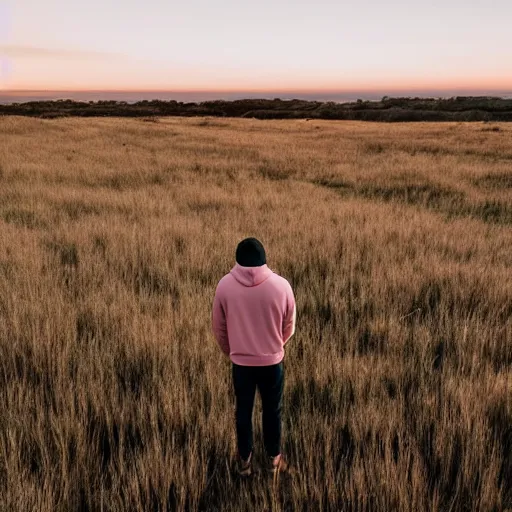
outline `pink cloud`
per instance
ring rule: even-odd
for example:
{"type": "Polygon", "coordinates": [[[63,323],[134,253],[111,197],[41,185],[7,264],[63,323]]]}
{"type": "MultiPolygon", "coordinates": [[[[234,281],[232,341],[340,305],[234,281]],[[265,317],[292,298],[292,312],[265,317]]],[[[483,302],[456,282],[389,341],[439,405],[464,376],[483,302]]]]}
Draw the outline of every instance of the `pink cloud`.
{"type": "Polygon", "coordinates": [[[12,58],[31,58],[74,59],[85,59],[89,60],[106,59],[114,57],[119,59],[120,55],[104,52],[79,50],[75,49],[57,49],[17,45],[0,45],[0,55],[6,56],[12,58]]]}

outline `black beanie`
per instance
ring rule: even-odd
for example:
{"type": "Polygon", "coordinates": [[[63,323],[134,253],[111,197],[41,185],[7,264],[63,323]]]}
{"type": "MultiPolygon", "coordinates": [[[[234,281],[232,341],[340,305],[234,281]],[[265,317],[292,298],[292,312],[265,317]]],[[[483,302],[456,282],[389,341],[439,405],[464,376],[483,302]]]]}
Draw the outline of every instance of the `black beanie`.
{"type": "Polygon", "coordinates": [[[266,257],[265,250],[260,241],[255,238],[247,238],[239,243],[236,250],[236,261],[239,265],[247,267],[258,267],[266,264],[266,257]]]}

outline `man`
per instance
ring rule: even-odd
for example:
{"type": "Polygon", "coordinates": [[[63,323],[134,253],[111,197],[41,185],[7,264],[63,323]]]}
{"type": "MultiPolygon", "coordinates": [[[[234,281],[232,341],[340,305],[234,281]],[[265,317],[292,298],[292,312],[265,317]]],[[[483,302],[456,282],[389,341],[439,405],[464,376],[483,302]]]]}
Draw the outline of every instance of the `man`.
{"type": "Polygon", "coordinates": [[[269,460],[269,471],[273,473],[287,471],[287,465],[281,453],[281,409],[284,380],[284,346],[295,331],[296,308],[293,291],[288,281],[270,270],[266,264],[266,256],[264,246],[256,238],[248,238],[240,242],[236,250],[236,266],[218,283],[213,305],[212,319],[214,335],[223,352],[231,358],[234,389],[236,398],[236,425],[239,459],[238,470],[241,476],[249,476],[252,472],[252,414],[256,389],[258,388],[262,402],[262,418],[265,449],[269,460]]]}

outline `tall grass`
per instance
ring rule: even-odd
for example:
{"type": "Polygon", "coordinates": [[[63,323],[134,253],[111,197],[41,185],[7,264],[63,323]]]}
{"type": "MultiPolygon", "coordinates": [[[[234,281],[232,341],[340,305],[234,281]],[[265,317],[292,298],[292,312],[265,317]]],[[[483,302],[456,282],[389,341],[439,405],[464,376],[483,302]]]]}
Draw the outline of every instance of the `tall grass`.
{"type": "MultiPolygon", "coordinates": [[[[167,119],[153,124],[140,120],[90,119],[33,120],[13,117],[0,119],[0,510],[383,510],[423,511],[502,510],[512,507],[512,128],[502,124],[497,132],[477,124],[376,125],[345,122],[167,119]],[[298,305],[298,331],[287,347],[283,448],[298,474],[273,482],[261,474],[246,483],[238,480],[231,469],[235,455],[234,402],[228,362],[221,356],[210,331],[210,310],[216,283],[232,267],[236,243],[245,236],[260,237],[267,249],[269,266],[292,282],[298,305]]],[[[263,460],[260,421],[256,421],[257,463],[263,460]]]]}

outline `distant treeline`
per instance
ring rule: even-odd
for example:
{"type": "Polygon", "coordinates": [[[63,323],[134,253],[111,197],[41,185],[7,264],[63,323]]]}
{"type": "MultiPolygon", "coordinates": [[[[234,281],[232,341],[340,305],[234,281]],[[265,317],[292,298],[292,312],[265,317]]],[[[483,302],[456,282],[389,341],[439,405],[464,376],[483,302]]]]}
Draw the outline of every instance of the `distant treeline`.
{"type": "Polygon", "coordinates": [[[309,101],[295,99],[285,100],[250,99],[231,101],[216,100],[197,103],[187,103],[174,101],[148,100],[132,103],[113,101],[82,102],[69,100],[41,101],[0,105],[0,115],[19,115],[45,118],[114,116],[121,117],[188,116],[241,117],[263,119],[318,119],[380,121],[385,122],[426,121],[512,121],[512,98],[486,97],[455,97],[446,99],[402,97],[398,98],[384,97],[379,101],[359,101],[347,103],[309,101]]]}

